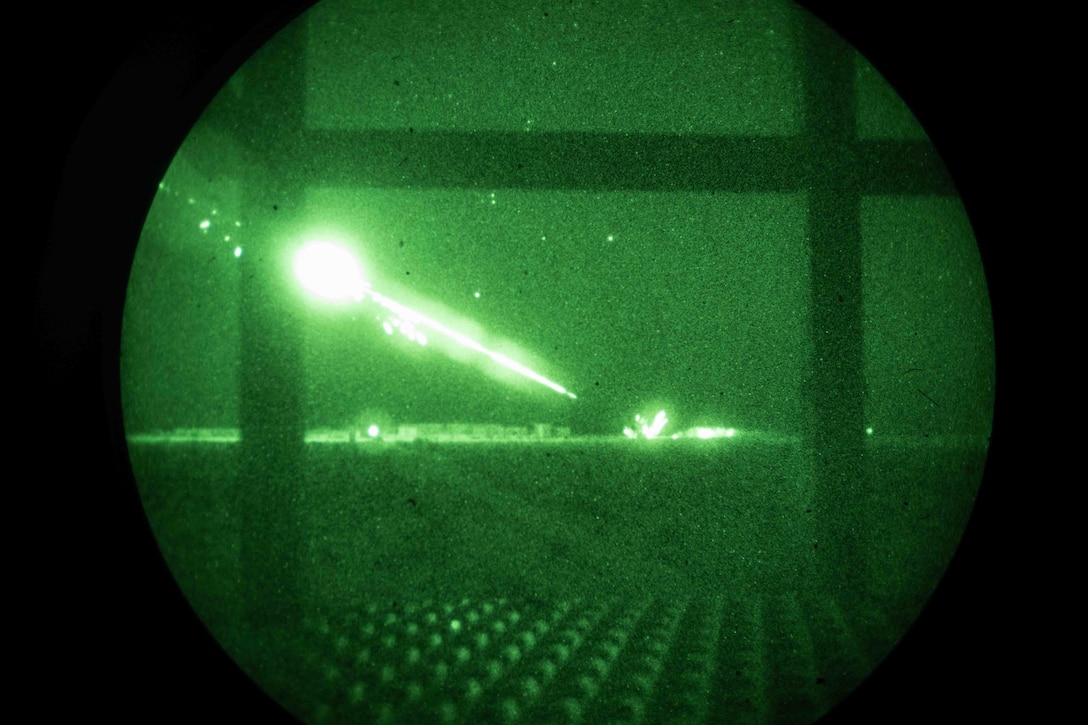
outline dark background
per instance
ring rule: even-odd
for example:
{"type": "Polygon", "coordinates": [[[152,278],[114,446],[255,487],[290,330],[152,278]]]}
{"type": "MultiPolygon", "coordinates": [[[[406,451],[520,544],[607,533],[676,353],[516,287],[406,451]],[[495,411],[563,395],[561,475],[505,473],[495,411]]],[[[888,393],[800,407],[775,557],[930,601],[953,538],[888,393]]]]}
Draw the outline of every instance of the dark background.
{"type": "MultiPolygon", "coordinates": [[[[239,3],[230,8],[201,0],[174,7],[33,11],[11,29],[32,48],[14,69],[15,87],[8,113],[18,118],[28,154],[35,161],[19,181],[30,203],[17,209],[33,233],[28,239],[35,290],[29,375],[16,393],[33,404],[25,416],[30,465],[22,487],[35,502],[26,536],[28,585],[15,592],[31,626],[26,673],[37,715],[53,720],[69,711],[121,722],[157,720],[270,721],[280,712],[237,670],[191,613],[161,561],[130,478],[119,437],[115,358],[127,266],[157,182],[198,113],[232,71],[297,9],[286,3],[239,3]]],[[[993,303],[998,361],[998,398],[990,460],[974,514],[956,559],[920,620],[884,666],[831,718],[837,722],[1016,719],[1016,708],[1040,705],[1030,671],[1048,663],[1024,657],[1023,646],[1035,621],[1019,606],[1036,584],[1034,570],[1020,554],[1025,524],[1008,519],[1016,470],[1009,432],[1015,398],[1016,350],[1010,344],[1009,261],[1013,230],[1002,214],[1016,182],[1017,129],[1006,113],[1029,94],[1021,54],[1010,53],[1010,30],[1031,20],[995,16],[932,0],[872,4],[806,3],[868,57],[912,107],[958,183],[983,254],[993,303]]]]}

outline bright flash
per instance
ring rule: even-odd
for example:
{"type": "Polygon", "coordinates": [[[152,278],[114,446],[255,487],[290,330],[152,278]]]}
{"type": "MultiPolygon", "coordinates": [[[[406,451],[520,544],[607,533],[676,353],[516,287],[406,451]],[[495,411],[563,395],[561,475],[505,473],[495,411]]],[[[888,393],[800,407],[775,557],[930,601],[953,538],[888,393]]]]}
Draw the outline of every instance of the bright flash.
{"type": "MultiPolygon", "coordinates": [[[[657,437],[668,421],[665,411],[662,410],[657,413],[652,423],[646,423],[640,414],[635,416],[636,423],[640,424],[639,431],[645,439],[652,439],[657,437]]],[[[630,438],[637,437],[634,431],[629,428],[625,428],[624,433],[630,438]]]]}
{"type": "Polygon", "coordinates": [[[294,274],[303,287],[316,296],[329,301],[363,301],[369,288],[357,259],[342,247],[329,242],[315,241],[306,244],[296,255],[294,262],[294,274]]]}

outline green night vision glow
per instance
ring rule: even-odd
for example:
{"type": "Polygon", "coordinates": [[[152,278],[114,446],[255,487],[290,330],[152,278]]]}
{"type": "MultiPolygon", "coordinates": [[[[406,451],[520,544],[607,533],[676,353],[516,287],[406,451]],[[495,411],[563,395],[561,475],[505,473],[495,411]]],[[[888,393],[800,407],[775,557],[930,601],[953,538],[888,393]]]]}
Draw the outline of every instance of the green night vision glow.
{"type": "Polygon", "coordinates": [[[321,1],[240,67],[190,131],[154,195],[130,269],[120,340],[121,401],[127,451],[150,528],[184,601],[242,670],[295,717],[307,723],[797,723],[812,723],[851,695],[902,640],[942,579],[969,519],[986,462],[993,413],[994,347],[987,283],[970,219],[930,137],[874,66],[829,29],[787,0],[566,3],[465,3],[321,1]]]}

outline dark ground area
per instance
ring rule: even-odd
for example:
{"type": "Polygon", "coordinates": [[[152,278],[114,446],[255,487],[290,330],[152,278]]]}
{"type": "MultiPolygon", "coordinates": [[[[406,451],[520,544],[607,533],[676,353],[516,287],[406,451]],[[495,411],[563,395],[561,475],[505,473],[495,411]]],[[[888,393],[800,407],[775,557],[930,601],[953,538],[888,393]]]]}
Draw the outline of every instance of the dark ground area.
{"type": "MultiPolygon", "coordinates": [[[[738,586],[755,572],[787,566],[786,559],[810,534],[810,491],[797,482],[805,464],[803,456],[790,446],[663,445],[642,447],[620,444],[501,446],[398,446],[375,455],[350,444],[309,447],[303,480],[298,483],[296,516],[306,551],[300,554],[307,590],[318,598],[344,602],[367,596],[375,599],[431,596],[452,586],[480,595],[499,596],[519,589],[530,596],[574,596],[587,587],[714,590],[724,581],[738,586]]],[[[174,566],[198,580],[224,581],[207,567],[237,561],[239,515],[232,467],[237,453],[226,446],[133,446],[134,465],[151,519],[174,566]]]]}
{"type": "MultiPolygon", "coordinates": [[[[929,596],[952,555],[968,515],[985,452],[929,446],[872,449],[869,464],[878,479],[863,506],[865,559],[840,565],[866,569],[871,587],[865,592],[842,591],[838,576],[812,549],[821,536],[805,457],[797,446],[684,441],[639,445],[621,441],[612,444],[504,445],[400,445],[376,453],[353,444],[308,446],[291,523],[301,547],[288,566],[295,574],[282,596],[292,596],[306,620],[324,617],[337,621],[368,606],[395,612],[427,602],[508,601],[547,611],[564,602],[690,602],[705,609],[730,601],[729,612],[756,608],[738,625],[752,654],[743,666],[756,672],[745,685],[764,703],[753,719],[786,717],[800,723],[833,703],[812,696],[790,705],[820,661],[854,660],[834,697],[845,696],[902,635],[929,596]]],[[[231,654],[245,663],[254,640],[245,617],[266,602],[252,602],[240,553],[244,543],[266,535],[243,533],[242,501],[260,501],[260,495],[241,495],[235,475],[241,454],[240,446],[199,444],[133,445],[133,463],[152,526],[177,581],[204,622],[231,654]]],[[[294,679],[289,696],[313,699],[321,688],[294,679]]],[[[290,647],[310,652],[318,638],[296,629],[290,647]]],[[[672,646],[694,646],[689,632],[672,646]]]]}

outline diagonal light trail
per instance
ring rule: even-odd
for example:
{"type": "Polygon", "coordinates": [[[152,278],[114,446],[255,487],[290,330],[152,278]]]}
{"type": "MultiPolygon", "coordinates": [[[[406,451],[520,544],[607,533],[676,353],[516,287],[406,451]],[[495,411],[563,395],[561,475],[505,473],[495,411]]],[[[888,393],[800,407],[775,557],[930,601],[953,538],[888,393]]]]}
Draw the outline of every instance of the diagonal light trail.
{"type": "Polygon", "coordinates": [[[406,306],[372,290],[367,290],[370,297],[381,306],[412,322],[417,327],[421,326],[440,334],[465,347],[485,355],[501,365],[529,379],[546,386],[556,392],[575,399],[577,396],[562,386],[504,355],[488,349],[475,340],[444,325],[406,306]]]}
{"type": "Polygon", "coordinates": [[[331,301],[349,301],[362,302],[368,296],[381,306],[409,322],[414,326],[427,328],[471,350],[481,353],[506,368],[572,399],[578,397],[562,386],[504,355],[488,349],[475,340],[371,289],[356,258],[342,246],[327,241],[312,241],[303,246],[296,255],[294,261],[295,276],[302,286],[316,296],[331,301]]]}

